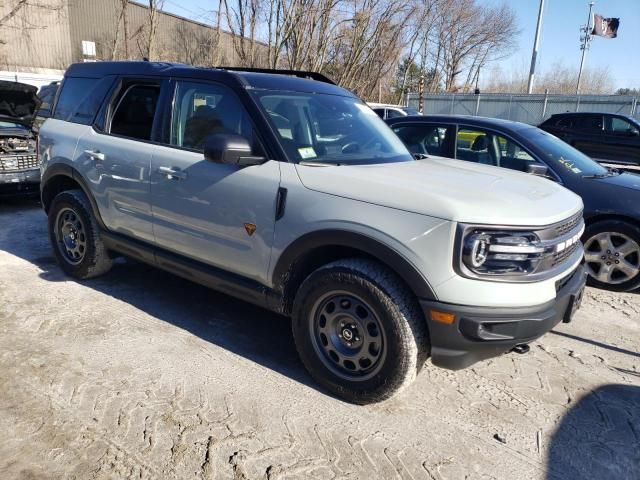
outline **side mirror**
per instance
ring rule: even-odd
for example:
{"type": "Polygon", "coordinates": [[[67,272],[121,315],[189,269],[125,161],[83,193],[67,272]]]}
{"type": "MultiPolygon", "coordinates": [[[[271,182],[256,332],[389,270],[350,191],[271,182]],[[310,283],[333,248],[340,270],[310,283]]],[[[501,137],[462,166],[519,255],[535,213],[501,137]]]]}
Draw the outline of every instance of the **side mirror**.
{"type": "Polygon", "coordinates": [[[207,137],[204,146],[204,156],[206,160],[216,163],[244,166],[259,165],[265,162],[267,158],[253,156],[251,146],[248,140],[243,136],[231,134],[217,134],[207,137]]]}
{"type": "Polygon", "coordinates": [[[629,136],[640,136],[640,131],[636,129],[628,129],[627,131],[629,136]]]}
{"type": "Polygon", "coordinates": [[[526,173],[532,174],[538,176],[544,177],[548,177],[548,167],[546,166],[535,163],[529,163],[526,168],[526,173]]]}

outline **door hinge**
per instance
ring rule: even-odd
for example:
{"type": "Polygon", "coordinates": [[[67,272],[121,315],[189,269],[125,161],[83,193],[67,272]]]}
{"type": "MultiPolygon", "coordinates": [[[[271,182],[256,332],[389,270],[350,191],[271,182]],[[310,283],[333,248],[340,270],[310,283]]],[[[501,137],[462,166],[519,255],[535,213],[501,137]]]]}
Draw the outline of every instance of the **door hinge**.
{"type": "Polygon", "coordinates": [[[283,217],[285,213],[286,202],[287,194],[287,188],[279,187],[278,189],[276,201],[275,220],[277,221],[283,217]]]}

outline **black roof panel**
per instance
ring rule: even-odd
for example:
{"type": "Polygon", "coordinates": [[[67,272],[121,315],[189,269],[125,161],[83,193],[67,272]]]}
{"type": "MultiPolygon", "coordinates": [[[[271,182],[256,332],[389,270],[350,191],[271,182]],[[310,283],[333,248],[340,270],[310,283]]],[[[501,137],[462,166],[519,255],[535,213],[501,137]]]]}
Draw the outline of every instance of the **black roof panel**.
{"type": "Polygon", "coordinates": [[[237,70],[227,70],[223,68],[202,68],[176,63],[136,61],[120,61],[116,62],[98,62],[78,63],[70,65],[64,75],[74,77],[100,78],[109,75],[117,75],[177,77],[197,79],[239,82],[244,88],[264,89],[329,94],[347,96],[356,96],[347,90],[330,83],[302,78],[284,72],[280,74],[274,73],[248,72],[237,70]]]}

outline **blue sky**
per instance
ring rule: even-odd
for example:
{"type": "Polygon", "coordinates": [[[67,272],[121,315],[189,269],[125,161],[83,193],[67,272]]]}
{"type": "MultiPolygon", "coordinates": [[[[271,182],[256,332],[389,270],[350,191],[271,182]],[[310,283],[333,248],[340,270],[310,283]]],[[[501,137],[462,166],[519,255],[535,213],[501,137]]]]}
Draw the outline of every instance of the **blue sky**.
{"type": "MultiPolygon", "coordinates": [[[[638,52],[640,45],[640,0],[595,0],[594,11],[606,17],[618,17],[622,20],[617,39],[594,38],[587,56],[587,67],[608,68],[613,79],[615,88],[624,87],[640,88],[640,56],[638,52]]],[[[566,66],[578,68],[580,62],[579,37],[579,27],[586,23],[589,2],[585,0],[545,0],[544,14],[538,58],[537,72],[541,72],[550,68],[554,63],[559,62],[566,66]]],[[[520,32],[518,47],[511,57],[500,62],[501,69],[506,73],[518,70],[528,72],[535,32],[539,4],[539,0],[506,0],[516,11],[520,32]]],[[[211,17],[207,12],[215,9],[218,4],[217,0],[165,0],[165,10],[193,19],[204,21],[211,17]]],[[[478,0],[488,5],[502,3],[502,0],[478,0]]]]}

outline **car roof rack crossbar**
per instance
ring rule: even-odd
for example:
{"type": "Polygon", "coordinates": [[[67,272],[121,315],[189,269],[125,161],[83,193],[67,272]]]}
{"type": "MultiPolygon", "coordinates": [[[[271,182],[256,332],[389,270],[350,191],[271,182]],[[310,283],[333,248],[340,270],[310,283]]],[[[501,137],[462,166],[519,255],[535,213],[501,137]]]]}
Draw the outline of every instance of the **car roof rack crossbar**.
{"type": "Polygon", "coordinates": [[[231,67],[222,66],[214,68],[231,71],[248,72],[263,73],[284,75],[295,76],[301,78],[305,78],[330,84],[335,85],[337,84],[328,77],[320,73],[311,71],[275,69],[241,67],[231,67]]]}

